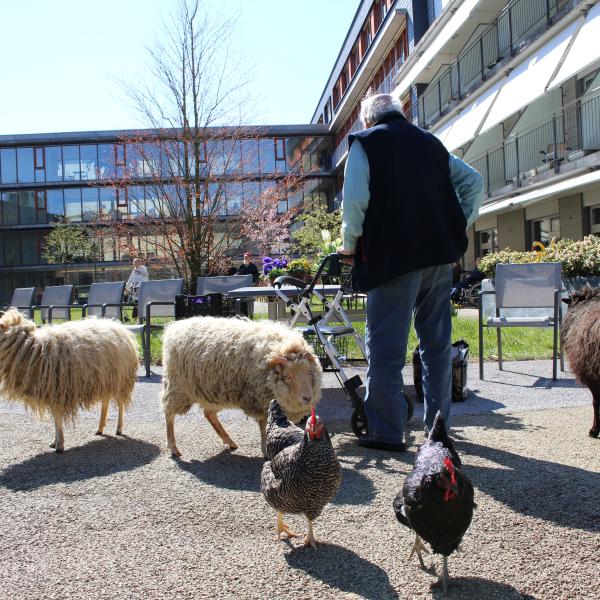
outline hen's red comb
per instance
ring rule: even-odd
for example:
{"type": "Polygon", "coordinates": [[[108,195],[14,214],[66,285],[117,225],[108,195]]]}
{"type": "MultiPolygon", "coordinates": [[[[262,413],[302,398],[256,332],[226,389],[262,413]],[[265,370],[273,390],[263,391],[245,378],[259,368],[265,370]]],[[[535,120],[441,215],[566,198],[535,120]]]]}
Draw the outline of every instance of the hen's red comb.
{"type": "Polygon", "coordinates": [[[316,415],[314,406],[311,406],[311,423],[313,427],[316,425],[316,415]]]}

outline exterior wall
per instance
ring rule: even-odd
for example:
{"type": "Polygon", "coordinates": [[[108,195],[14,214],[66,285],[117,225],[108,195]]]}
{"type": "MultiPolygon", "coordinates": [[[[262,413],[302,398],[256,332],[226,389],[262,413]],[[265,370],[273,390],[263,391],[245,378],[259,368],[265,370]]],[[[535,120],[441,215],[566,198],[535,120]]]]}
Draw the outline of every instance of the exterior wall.
{"type": "Polygon", "coordinates": [[[581,239],[584,235],[584,216],[582,198],[582,194],[576,194],[571,196],[560,198],[559,203],[560,228],[561,232],[561,238],[576,240],[581,239]]]}
{"type": "Polygon", "coordinates": [[[504,249],[508,247],[514,250],[524,250],[526,247],[525,222],[525,210],[519,209],[503,214],[497,216],[499,249],[504,249]]]}
{"type": "Polygon", "coordinates": [[[475,256],[476,251],[475,246],[475,232],[474,227],[470,227],[467,229],[468,243],[468,247],[464,255],[464,270],[470,270],[474,268],[475,256]]]}

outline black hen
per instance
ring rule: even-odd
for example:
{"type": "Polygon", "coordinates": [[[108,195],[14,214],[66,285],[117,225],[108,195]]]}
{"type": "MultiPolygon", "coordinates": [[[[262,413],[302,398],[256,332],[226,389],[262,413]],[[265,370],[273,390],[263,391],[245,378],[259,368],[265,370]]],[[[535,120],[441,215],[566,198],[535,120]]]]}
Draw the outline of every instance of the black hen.
{"type": "Polygon", "coordinates": [[[429,437],[417,452],[414,468],[406,478],[402,490],[394,499],[394,511],[399,522],[415,531],[416,539],[409,558],[416,552],[422,568],[424,565],[420,551],[426,550],[422,543],[421,538],[430,544],[434,553],[443,554],[443,584],[446,591],[448,582],[447,557],[457,549],[472,520],[473,510],[475,506],[473,486],[461,468],[462,463],[446,431],[442,414],[438,411],[429,437]]]}
{"type": "Polygon", "coordinates": [[[277,528],[279,537],[283,531],[290,537],[296,537],[295,533],[291,532],[283,520],[283,513],[304,514],[308,522],[308,534],[304,542],[316,548],[312,524],[336,493],[341,481],[341,467],[337,459],[328,434],[322,422],[313,411],[307,422],[305,431],[291,423],[275,400],[271,400],[268,416],[266,452],[268,461],[264,464],[261,477],[261,489],[267,501],[277,512],[278,521],[277,528]]]}

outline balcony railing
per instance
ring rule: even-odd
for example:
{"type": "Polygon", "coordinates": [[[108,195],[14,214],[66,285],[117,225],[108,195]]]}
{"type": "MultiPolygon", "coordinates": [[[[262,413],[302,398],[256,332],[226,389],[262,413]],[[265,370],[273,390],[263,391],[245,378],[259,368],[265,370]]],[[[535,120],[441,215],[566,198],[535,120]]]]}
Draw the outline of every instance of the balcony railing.
{"type": "Polygon", "coordinates": [[[445,66],[441,72],[428,86],[419,99],[419,125],[427,129],[448,112],[449,108],[458,102],[496,72],[498,63],[516,55],[528,46],[531,40],[579,4],[583,0],[513,0],[483,32],[477,39],[461,52],[453,63],[445,66]]]}
{"type": "Polygon", "coordinates": [[[552,115],[552,117],[533,128],[519,133],[506,139],[504,143],[469,161],[472,167],[479,171],[483,176],[488,197],[507,186],[520,187],[524,180],[540,175],[548,171],[559,172],[564,161],[577,159],[587,152],[600,151],[600,95],[552,115]]]}
{"type": "Polygon", "coordinates": [[[364,128],[360,117],[355,120],[347,134],[336,148],[333,154],[333,167],[335,168],[339,162],[348,151],[348,135],[364,128]]]}

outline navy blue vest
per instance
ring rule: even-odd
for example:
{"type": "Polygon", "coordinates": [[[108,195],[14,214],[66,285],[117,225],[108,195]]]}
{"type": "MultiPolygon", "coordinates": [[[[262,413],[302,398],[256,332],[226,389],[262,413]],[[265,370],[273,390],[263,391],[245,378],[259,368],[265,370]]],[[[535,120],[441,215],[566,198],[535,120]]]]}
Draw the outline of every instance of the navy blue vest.
{"type": "Polygon", "coordinates": [[[468,244],[466,229],[467,223],[450,178],[449,165],[449,153],[436,137],[407,122],[403,117],[395,114],[379,120],[377,125],[349,136],[349,143],[359,140],[368,158],[370,177],[370,199],[363,226],[363,234],[357,242],[355,258],[355,284],[360,291],[367,291],[390,281],[399,275],[428,267],[454,262],[464,254],[468,244]]]}

